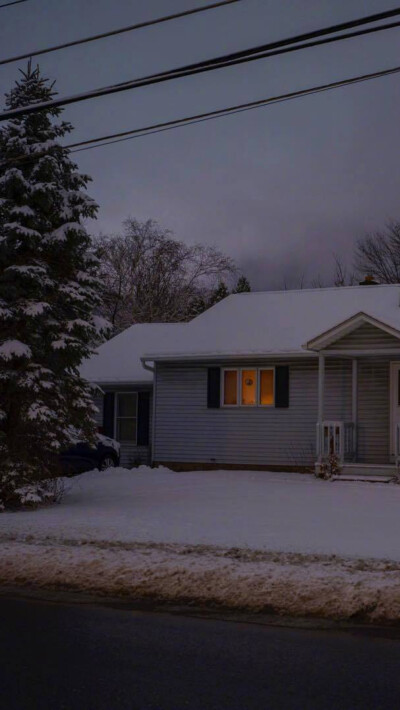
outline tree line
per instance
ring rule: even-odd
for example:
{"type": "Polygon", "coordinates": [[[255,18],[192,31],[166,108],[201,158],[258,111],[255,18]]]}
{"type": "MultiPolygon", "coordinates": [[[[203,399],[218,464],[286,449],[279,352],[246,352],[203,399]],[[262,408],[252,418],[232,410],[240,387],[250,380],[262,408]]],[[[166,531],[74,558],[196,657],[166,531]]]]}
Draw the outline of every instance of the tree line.
{"type": "MultiPolygon", "coordinates": [[[[239,270],[232,258],[213,247],[202,244],[189,245],[179,240],[167,229],[163,229],[152,219],[142,222],[130,218],[123,223],[123,231],[119,234],[95,237],[93,242],[99,259],[99,271],[103,285],[100,313],[112,324],[111,334],[115,334],[135,323],[154,322],[177,322],[190,320],[231,294],[251,291],[250,282],[239,270]]],[[[356,243],[351,264],[335,254],[331,277],[325,280],[318,276],[311,278],[308,282],[302,277],[296,288],[321,288],[331,286],[349,286],[357,284],[368,276],[376,283],[389,284],[400,283],[400,222],[390,222],[381,230],[360,237],[356,243]]],[[[263,290],[270,289],[267,283],[263,290]]]]}
{"type": "Polygon", "coordinates": [[[400,283],[400,221],[389,221],[382,229],[365,234],[357,239],[353,252],[351,262],[342,258],[338,255],[334,255],[334,265],[331,278],[327,283],[319,277],[313,279],[310,283],[311,287],[323,287],[332,285],[339,287],[356,285],[367,277],[372,283],[383,284],[395,284],[400,283]]]}
{"type": "Polygon", "coordinates": [[[213,247],[201,244],[189,245],[177,239],[169,230],[161,228],[153,219],[143,223],[131,218],[124,222],[122,233],[109,236],[102,235],[93,240],[100,263],[100,274],[103,285],[102,313],[112,324],[114,334],[135,323],[170,322],[188,321],[232,293],[238,293],[252,290],[246,277],[240,274],[232,258],[213,247]]]}

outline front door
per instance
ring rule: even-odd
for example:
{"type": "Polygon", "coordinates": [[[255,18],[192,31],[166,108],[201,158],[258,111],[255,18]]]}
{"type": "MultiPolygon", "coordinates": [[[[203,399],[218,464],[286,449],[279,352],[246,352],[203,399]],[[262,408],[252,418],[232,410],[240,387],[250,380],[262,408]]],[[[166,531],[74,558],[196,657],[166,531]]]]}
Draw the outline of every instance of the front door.
{"type": "Polygon", "coordinates": [[[400,362],[391,362],[390,367],[390,452],[391,460],[394,460],[396,452],[396,441],[398,429],[400,426],[400,362]]]}

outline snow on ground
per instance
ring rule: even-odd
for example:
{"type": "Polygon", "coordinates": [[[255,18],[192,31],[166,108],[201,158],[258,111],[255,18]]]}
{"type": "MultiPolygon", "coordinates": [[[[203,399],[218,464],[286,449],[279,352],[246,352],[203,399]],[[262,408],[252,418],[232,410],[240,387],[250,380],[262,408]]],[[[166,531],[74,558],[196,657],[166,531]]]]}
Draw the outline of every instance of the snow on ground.
{"type": "Polygon", "coordinates": [[[131,471],[116,469],[103,472],[91,472],[67,481],[69,489],[60,505],[26,512],[0,514],[0,583],[79,589],[105,594],[207,603],[290,614],[377,619],[400,619],[400,485],[319,481],[308,475],[239,471],[175,473],[166,470],[142,467],[131,471]]]}
{"type": "Polygon", "coordinates": [[[140,468],[135,470],[115,469],[103,472],[94,471],[66,481],[67,491],[61,505],[22,513],[3,513],[0,517],[0,534],[85,540],[110,540],[126,542],[169,542],[183,544],[199,544],[267,550],[339,555],[343,556],[388,558],[400,562],[400,485],[320,481],[310,475],[240,471],[215,471],[176,473],[163,469],[140,468]]]}

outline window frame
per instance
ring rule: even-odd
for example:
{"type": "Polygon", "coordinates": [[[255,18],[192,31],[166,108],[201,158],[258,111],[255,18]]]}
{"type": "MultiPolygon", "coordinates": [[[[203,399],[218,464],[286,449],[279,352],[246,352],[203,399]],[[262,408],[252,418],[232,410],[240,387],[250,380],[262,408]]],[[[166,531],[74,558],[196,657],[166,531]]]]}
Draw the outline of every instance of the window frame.
{"type": "Polygon", "coordinates": [[[138,414],[139,398],[139,394],[137,390],[127,391],[115,392],[114,423],[114,435],[116,440],[123,445],[124,444],[128,444],[132,445],[137,446],[138,432],[138,414]],[[121,417],[118,415],[119,407],[119,397],[126,395],[136,395],[136,411],[135,416],[125,417],[121,417]],[[135,419],[136,423],[136,435],[135,439],[129,439],[120,440],[118,437],[119,433],[118,422],[121,419],[135,419]]]}
{"type": "Polygon", "coordinates": [[[221,408],[234,409],[238,408],[242,409],[271,408],[275,408],[276,394],[276,366],[257,367],[253,366],[246,366],[242,367],[229,367],[221,368],[222,374],[220,388],[220,402],[221,408]],[[242,371],[255,371],[256,375],[256,404],[242,404],[242,371]],[[232,371],[237,372],[237,404],[224,404],[225,376],[225,372],[232,371]],[[273,402],[270,404],[261,404],[260,400],[261,388],[261,371],[273,371],[273,402]]]}

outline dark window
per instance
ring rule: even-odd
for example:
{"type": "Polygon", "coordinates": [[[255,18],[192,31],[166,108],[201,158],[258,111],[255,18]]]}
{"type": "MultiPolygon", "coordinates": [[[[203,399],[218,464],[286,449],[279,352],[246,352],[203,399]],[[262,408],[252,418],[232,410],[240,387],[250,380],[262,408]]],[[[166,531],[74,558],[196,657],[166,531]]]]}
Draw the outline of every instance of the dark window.
{"type": "Polygon", "coordinates": [[[117,435],[118,441],[125,441],[136,442],[137,434],[137,393],[118,393],[117,398],[116,425],[117,435]]]}

